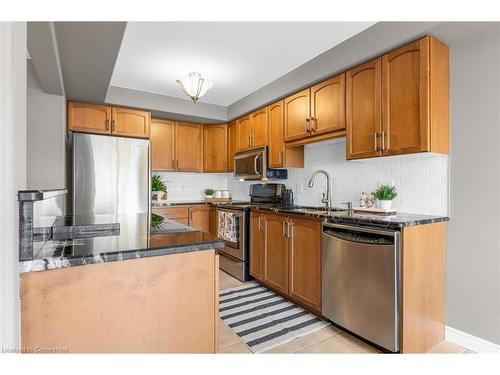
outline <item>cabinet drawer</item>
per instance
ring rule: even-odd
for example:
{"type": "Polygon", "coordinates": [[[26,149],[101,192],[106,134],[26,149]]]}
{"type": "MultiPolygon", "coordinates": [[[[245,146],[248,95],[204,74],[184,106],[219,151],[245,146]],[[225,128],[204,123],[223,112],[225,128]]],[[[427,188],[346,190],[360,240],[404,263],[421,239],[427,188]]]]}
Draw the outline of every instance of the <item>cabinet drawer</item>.
{"type": "Polygon", "coordinates": [[[153,213],[154,213],[161,216],[174,219],[177,218],[183,218],[187,219],[189,216],[189,207],[187,206],[182,206],[180,207],[171,207],[153,208],[153,213]]]}

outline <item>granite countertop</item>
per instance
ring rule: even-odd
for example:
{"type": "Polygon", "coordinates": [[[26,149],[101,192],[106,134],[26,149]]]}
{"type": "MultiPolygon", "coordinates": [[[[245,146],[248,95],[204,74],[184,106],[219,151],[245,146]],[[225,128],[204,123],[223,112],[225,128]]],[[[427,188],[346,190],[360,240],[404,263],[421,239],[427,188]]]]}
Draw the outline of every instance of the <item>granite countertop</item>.
{"type": "Polygon", "coordinates": [[[35,247],[33,259],[19,262],[19,273],[32,272],[84,265],[133,259],[223,248],[225,242],[204,232],[198,231],[174,221],[152,214],[151,227],[148,214],[108,215],[109,222],[116,222],[120,223],[119,235],[107,235],[99,237],[57,241],[53,240],[41,242],[35,247]]]}
{"type": "Polygon", "coordinates": [[[251,210],[263,211],[267,211],[279,213],[285,213],[299,215],[323,220],[327,219],[330,222],[335,222],[349,224],[367,225],[392,229],[398,229],[405,227],[443,222],[449,221],[449,217],[420,214],[398,213],[396,215],[386,216],[372,214],[356,213],[338,208],[334,208],[329,212],[323,207],[305,207],[301,206],[290,208],[284,208],[264,206],[254,206],[251,210]]]}

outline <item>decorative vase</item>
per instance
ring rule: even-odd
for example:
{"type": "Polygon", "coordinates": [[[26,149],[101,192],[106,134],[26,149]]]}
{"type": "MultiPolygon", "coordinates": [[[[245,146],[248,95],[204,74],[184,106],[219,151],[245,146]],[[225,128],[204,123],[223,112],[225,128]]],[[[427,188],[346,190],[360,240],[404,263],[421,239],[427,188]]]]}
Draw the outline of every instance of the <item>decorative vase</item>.
{"type": "Polygon", "coordinates": [[[387,211],[391,209],[392,205],[392,200],[378,200],[378,206],[379,208],[387,211]]]}
{"type": "Polygon", "coordinates": [[[167,192],[159,191],[152,191],[151,195],[152,203],[155,204],[163,204],[167,202],[167,196],[168,198],[167,192]]]}

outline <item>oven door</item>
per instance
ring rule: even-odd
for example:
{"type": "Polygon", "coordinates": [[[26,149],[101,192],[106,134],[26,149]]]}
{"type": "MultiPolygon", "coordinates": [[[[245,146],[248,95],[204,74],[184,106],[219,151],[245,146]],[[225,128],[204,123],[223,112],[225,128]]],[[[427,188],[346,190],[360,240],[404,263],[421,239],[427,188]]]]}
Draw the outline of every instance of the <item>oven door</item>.
{"type": "MultiPolygon", "coordinates": [[[[228,212],[234,214],[234,218],[235,222],[232,224],[237,226],[236,230],[238,235],[236,242],[226,241],[224,248],[219,250],[219,251],[227,254],[242,261],[245,261],[246,255],[244,250],[245,226],[245,222],[246,218],[244,212],[244,211],[233,210],[229,209],[217,208],[217,212],[228,212]]],[[[219,231],[219,215],[217,215],[217,234],[219,231]]]]}
{"type": "Polygon", "coordinates": [[[236,153],[234,161],[234,177],[244,180],[261,180],[266,178],[267,172],[267,166],[266,147],[257,149],[238,153],[236,153]]]}

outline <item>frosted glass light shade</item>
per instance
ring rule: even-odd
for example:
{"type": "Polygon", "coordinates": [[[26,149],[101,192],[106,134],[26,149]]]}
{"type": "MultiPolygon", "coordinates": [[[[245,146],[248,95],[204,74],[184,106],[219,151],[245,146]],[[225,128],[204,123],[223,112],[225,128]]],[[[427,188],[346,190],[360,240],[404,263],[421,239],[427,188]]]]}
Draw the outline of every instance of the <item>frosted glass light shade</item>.
{"type": "Polygon", "coordinates": [[[200,73],[195,72],[191,72],[188,76],[182,78],[176,81],[179,85],[184,93],[186,95],[192,99],[195,104],[201,96],[202,97],[209,89],[213,87],[213,82],[202,77],[200,73]]]}

